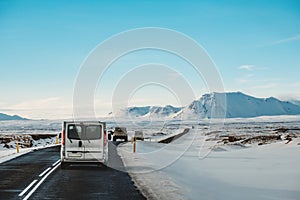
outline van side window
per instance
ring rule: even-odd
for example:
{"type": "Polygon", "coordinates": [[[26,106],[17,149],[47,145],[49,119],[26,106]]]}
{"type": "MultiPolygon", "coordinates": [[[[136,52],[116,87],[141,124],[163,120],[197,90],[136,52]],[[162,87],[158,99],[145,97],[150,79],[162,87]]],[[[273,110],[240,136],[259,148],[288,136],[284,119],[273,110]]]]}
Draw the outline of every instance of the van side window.
{"type": "Polygon", "coordinates": [[[86,135],[86,139],[90,140],[101,139],[101,130],[102,132],[101,126],[97,125],[89,125],[87,126],[86,127],[85,131],[86,135]]]}
{"type": "Polygon", "coordinates": [[[82,137],[82,130],[81,126],[77,126],[73,124],[74,125],[68,125],[68,137],[69,139],[73,139],[80,140],[82,137]]]}

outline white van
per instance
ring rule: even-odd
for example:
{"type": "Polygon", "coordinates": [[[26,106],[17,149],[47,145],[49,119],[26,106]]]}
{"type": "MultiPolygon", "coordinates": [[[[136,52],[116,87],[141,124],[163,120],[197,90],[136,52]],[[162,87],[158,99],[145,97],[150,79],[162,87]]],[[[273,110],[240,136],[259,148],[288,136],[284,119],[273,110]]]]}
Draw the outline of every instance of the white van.
{"type": "Polygon", "coordinates": [[[106,125],[104,122],[92,121],[79,121],[81,122],[64,121],[62,125],[61,152],[61,168],[64,169],[70,164],[75,163],[95,163],[99,164],[102,163],[106,164],[108,157],[108,146],[106,138],[106,125]]]}

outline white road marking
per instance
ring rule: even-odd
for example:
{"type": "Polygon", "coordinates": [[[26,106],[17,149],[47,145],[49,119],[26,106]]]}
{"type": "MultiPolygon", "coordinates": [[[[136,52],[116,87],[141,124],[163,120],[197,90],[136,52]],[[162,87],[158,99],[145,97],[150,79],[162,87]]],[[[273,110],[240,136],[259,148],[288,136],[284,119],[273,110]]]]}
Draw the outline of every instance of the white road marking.
{"type": "Polygon", "coordinates": [[[47,169],[42,172],[39,176],[40,177],[41,177],[48,172],[51,168],[49,166],[47,169]]]}
{"type": "Polygon", "coordinates": [[[60,163],[58,164],[54,167],[40,180],[31,191],[27,194],[23,200],[27,200],[38,188],[45,180],[59,165],[60,167],[60,163]]]}
{"type": "Polygon", "coordinates": [[[31,185],[33,185],[39,180],[36,179],[30,183],[18,196],[20,196],[20,197],[24,195],[27,191],[28,190],[33,186],[31,185]]]}
{"type": "Polygon", "coordinates": [[[52,164],[52,166],[54,166],[60,162],[60,158],[59,160],[52,164]]]}

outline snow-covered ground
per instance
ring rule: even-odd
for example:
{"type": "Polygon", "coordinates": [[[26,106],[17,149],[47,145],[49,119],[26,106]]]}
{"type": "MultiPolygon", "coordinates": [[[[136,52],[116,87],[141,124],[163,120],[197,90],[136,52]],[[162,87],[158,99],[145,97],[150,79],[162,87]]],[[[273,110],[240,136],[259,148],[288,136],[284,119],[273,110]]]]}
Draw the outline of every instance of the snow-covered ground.
{"type": "Polygon", "coordinates": [[[15,158],[28,153],[32,151],[37,150],[54,146],[56,146],[56,144],[49,144],[45,145],[42,145],[37,147],[25,148],[21,148],[19,149],[19,153],[17,153],[16,149],[4,149],[0,150],[0,163],[2,163],[15,158]]]}
{"type": "Polygon", "coordinates": [[[126,167],[136,184],[149,199],[227,199],[234,200],[247,199],[251,200],[256,199],[261,199],[272,200],[277,199],[298,200],[300,196],[300,152],[299,123],[299,119],[273,118],[264,118],[232,120],[226,121],[224,125],[218,123],[209,125],[204,123],[190,130],[190,132],[172,143],[167,145],[150,142],[137,141],[137,153],[132,153],[132,144],[129,143],[118,146],[118,150],[124,162],[126,167]],[[222,141],[222,137],[217,137],[223,134],[237,134],[250,136],[279,134],[281,136],[279,140],[273,140],[262,145],[258,145],[257,141],[250,142],[246,144],[242,144],[238,142],[227,143],[222,141]],[[286,135],[295,134],[297,137],[288,142],[286,135]],[[280,128],[286,128],[290,130],[282,132],[280,128]]]}
{"type": "Polygon", "coordinates": [[[61,120],[10,120],[6,121],[0,121],[0,134],[6,134],[4,135],[13,134],[48,134],[59,133],[61,130],[61,120]]]}
{"type": "Polygon", "coordinates": [[[14,158],[20,156],[29,152],[37,149],[49,147],[55,145],[56,141],[56,135],[60,132],[61,126],[61,121],[55,120],[10,120],[6,121],[0,121],[0,163],[1,163],[14,158]],[[19,153],[17,153],[16,146],[17,141],[19,145],[19,153]]]}

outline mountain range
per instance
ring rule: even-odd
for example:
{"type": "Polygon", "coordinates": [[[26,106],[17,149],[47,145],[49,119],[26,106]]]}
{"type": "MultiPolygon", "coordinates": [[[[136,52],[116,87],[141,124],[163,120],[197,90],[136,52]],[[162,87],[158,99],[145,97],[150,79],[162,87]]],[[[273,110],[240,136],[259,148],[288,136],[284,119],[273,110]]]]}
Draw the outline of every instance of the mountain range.
{"type": "Polygon", "coordinates": [[[244,94],[245,93],[238,92],[218,93],[214,92],[214,93],[205,94],[197,100],[195,100],[188,105],[183,107],[175,107],[170,105],[164,106],[155,106],[133,107],[125,108],[120,110],[114,116],[114,113],[109,113],[109,117],[126,118],[138,118],[147,120],[148,119],[157,119],[161,118],[166,119],[186,119],[219,118],[247,118],[263,116],[292,115],[300,115],[300,105],[295,105],[300,102],[296,102],[282,101],[273,97],[265,98],[258,98],[244,94]]]}
{"type": "Polygon", "coordinates": [[[2,113],[0,113],[0,121],[11,120],[28,120],[25,118],[23,118],[17,115],[9,115],[2,113]]]}

